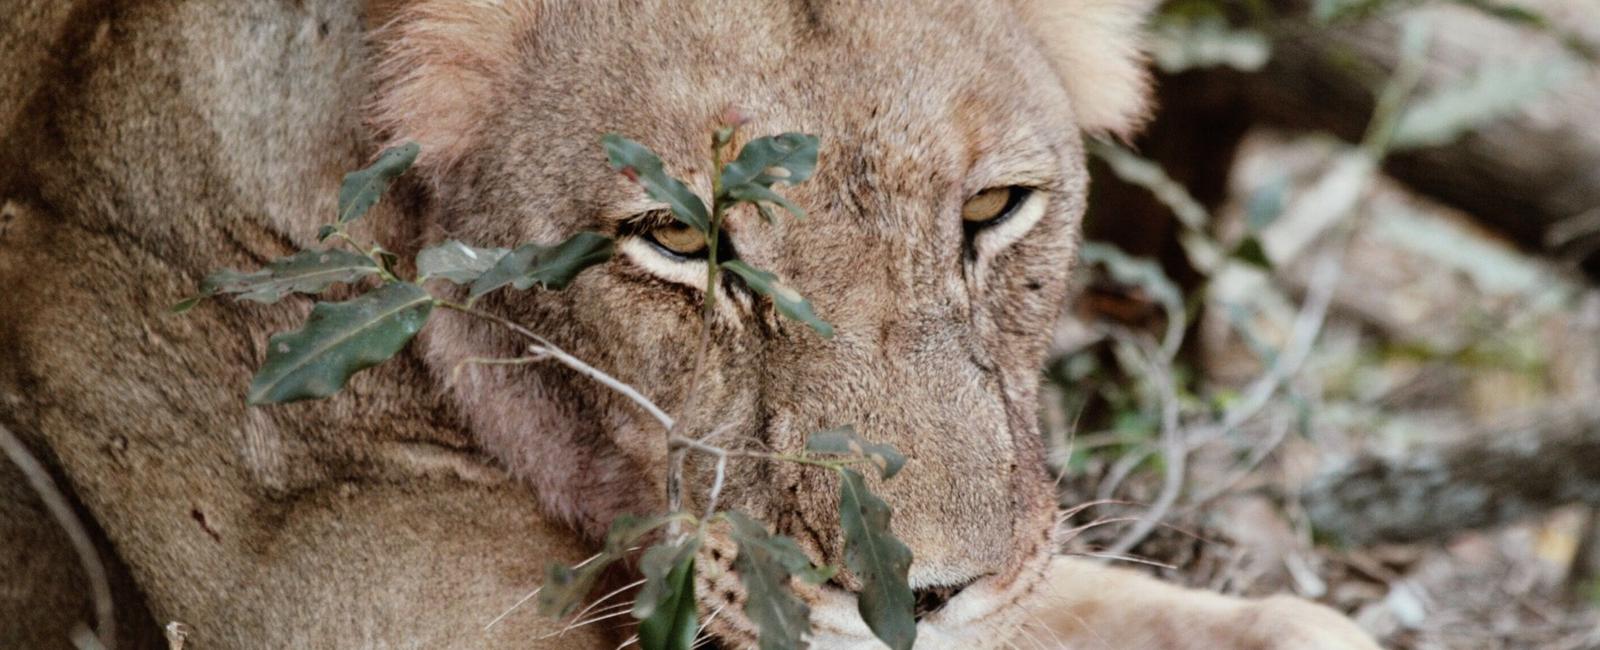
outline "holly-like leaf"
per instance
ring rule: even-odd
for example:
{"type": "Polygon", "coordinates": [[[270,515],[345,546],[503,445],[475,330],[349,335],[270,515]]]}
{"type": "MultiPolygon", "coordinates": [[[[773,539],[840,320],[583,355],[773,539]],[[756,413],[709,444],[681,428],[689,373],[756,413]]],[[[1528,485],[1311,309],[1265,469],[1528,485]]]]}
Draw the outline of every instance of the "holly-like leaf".
{"type": "Polygon", "coordinates": [[[705,203],[683,182],[667,174],[659,157],[644,145],[616,134],[607,134],[601,140],[612,168],[640,184],[650,197],[667,204],[675,218],[700,232],[707,232],[710,228],[709,214],[705,203]]]}
{"type": "Polygon", "coordinates": [[[689,536],[675,543],[662,543],[652,547],[645,552],[640,561],[640,568],[645,578],[645,582],[635,600],[632,612],[635,618],[642,620],[655,616],[674,594],[675,587],[670,580],[672,570],[693,556],[699,549],[700,541],[699,537],[689,536]]]}
{"type": "Polygon", "coordinates": [[[248,400],[251,405],[282,403],[329,396],[337,392],[354,373],[387,360],[400,351],[424,325],[434,305],[432,297],[420,287],[410,283],[391,283],[345,303],[317,303],[303,329],[273,336],[268,342],[266,362],[256,374],[249,391],[248,400]]]}
{"type": "Polygon", "coordinates": [[[914,612],[915,601],[908,582],[908,574],[912,559],[911,550],[891,534],[890,510],[887,504],[867,489],[863,475],[851,469],[841,469],[840,523],[844,534],[846,567],[863,583],[858,598],[858,608],[863,619],[878,638],[894,650],[910,650],[917,634],[914,612]]]}
{"type": "Polygon", "coordinates": [[[222,294],[234,294],[239,299],[268,304],[274,303],[291,293],[317,294],[336,283],[349,282],[380,272],[378,266],[368,257],[342,250],[325,250],[308,250],[275,260],[263,270],[247,273],[227,269],[211,274],[202,281],[199,295],[173,307],[176,312],[186,311],[203,299],[222,294]]]}
{"type": "Polygon", "coordinates": [[[564,289],[583,270],[609,260],[613,253],[613,242],[610,238],[590,232],[582,232],[555,246],[526,244],[502,256],[494,266],[474,281],[471,290],[471,296],[475,298],[509,284],[520,290],[526,290],[537,284],[556,290],[564,289]]]}
{"type": "Polygon", "coordinates": [[[907,459],[891,445],[874,443],[865,440],[849,425],[812,434],[808,439],[807,450],[812,453],[842,455],[865,458],[879,469],[881,479],[893,478],[903,467],[907,459]]]}
{"type": "Polygon", "coordinates": [[[779,194],[767,187],[751,184],[738,187],[727,192],[727,196],[735,200],[747,202],[756,206],[764,218],[770,223],[774,221],[772,214],[768,212],[765,204],[769,203],[774,204],[788,211],[797,218],[803,219],[807,216],[804,210],[795,205],[779,194]]]}
{"type": "Polygon", "coordinates": [[[812,563],[791,538],[771,535],[762,524],[738,512],[729,512],[725,514],[733,526],[733,538],[738,545],[735,567],[745,588],[744,613],[760,628],[759,643],[761,650],[786,650],[803,647],[805,638],[810,632],[809,607],[791,591],[788,580],[793,574],[812,571],[812,563]]]}
{"type": "Polygon", "coordinates": [[[362,217],[376,204],[394,181],[412,166],[420,152],[420,146],[412,141],[384,151],[373,164],[364,169],[349,173],[345,176],[339,194],[337,223],[342,224],[350,223],[362,217]]]}
{"type": "Polygon", "coordinates": [[[804,323],[819,333],[824,339],[831,339],[835,333],[832,326],[818,317],[810,303],[794,290],[782,284],[775,274],[751,267],[738,259],[721,263],[721,267],[740,276],[751,289],[770,297],[781,314],[804,323]]]}
{"type": "Polygon", "coordinates": [[[450,240],[438,245],[422,250],[417,257],[417,266],[420,280],[432,278],[444,279],[457,284],[470,284],[494,267],[510,250],[503,248],[475,248],[454,240],[450,240]]]}
{"type": "MultiPolygon", "coordinates": [[[[666,595],[658,601],[648,617],[642,619],[638,627],[640,645],[644,648],[668,650],[690,650],[699,631],[695,590],[695,556],[692,549],[684,553],[681,549],[669,554],[673,561],[661,584],[666,595]]],[[[661,565],[648,565],[650,552],[640,566],[647,576],[646,589],[650,586],[649,575],[661,565]]],[[[697,547],[698,540],[690,537],[685,543],[697,547]]],[[[647,594],[642,590],[637,605],[647,594]]]]}
{"type": "Polygon", "coordinates": [[[778,182],[794,185],[805,181],[813,175],[818,162],[819,140],[816,136],[797,133],[786,133],[781,135],[758,138],[744,145],[736,160],[726,165],[721,174],[721,185],[724,195],[731,196],[734,191],[752,186],[767,188],[778,182]]]}
{"type": "Polygon", "coordinates": [[[547,569],[545,582],[540,586],[537,601],[538,611],[543,615],[555,618],[565,618],[574,612],[593,590],[604,570],[616,559],[612,556],[603,554],[578,567],[570,567],[558,564],[551,564],[547,569]]]}

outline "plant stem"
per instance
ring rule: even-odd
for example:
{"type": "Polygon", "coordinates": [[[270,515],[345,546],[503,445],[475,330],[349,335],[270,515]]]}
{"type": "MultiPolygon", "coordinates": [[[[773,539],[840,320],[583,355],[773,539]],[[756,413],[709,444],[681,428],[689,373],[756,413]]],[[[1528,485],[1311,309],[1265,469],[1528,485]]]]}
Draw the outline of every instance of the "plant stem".
{"type": "Polygon", "coordinates": [[[383,249],[375,244],[368,246],[354,238],[345,228],[343,224],[336,224],[334,232],[329,236],[344,241],[355,252],[369,258],[376,265],[381,278],[387,282],[398,282],[402,280],[388,270],[387,266],[379,254],[383,249]]]}
{"type": "MultiPolygon", "coordinates": [[[[700,338],[688,387],[688,392],[681,414],[684,420],[688,419],[697,401],[711,342],[712,326],[716,307],[717,289],[721,269],[717,259],[721,228],[726,206],[722,200],[721,174],[723,166],[723,144],[714,137],[712,143],[712,213],[709,228],[705,234],[707,243],[706,276],[700,338]]],[[[684,448],[674,448],[673,441],[681,432],[675,426],[668,431],[669,472],[666,481],[666,495],[669,512],[675,513],[682,510],[682,473],[684,448]]],[[[669,527],[669,537],[677,537],[680,531],[675,520],[669,527]]]]}
{"type": "Polygon", "coordinates": [[[567,353],[543,337],[504,317],[473,307],[440,299],[434,299],[437,306],[496,323],[534,342],[528,350],[536,356],[547,356],[625,396],[644,409],[668,431],[673,430],[676,425],[675,421],[652,401],[633,387],[567,353]]]}

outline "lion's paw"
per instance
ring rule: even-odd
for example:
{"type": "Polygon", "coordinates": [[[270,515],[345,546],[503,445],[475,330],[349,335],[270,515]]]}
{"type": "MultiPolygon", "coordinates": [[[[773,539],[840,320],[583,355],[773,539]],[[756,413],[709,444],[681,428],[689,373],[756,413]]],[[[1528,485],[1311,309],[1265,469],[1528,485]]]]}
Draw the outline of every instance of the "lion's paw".
{"type": "Polygon", "coordinates": [[[1238,639],[1241,643],[1236,647],[1269,650],[1379,650],[1378,646],[1369,635],[1348,618],[1328,607],[1298,598],[1287,596],[1275,596],[1259,601],[1246,601],[1240,612],[1239,630],[1248,630],[1248,638],[1238,639]]]}

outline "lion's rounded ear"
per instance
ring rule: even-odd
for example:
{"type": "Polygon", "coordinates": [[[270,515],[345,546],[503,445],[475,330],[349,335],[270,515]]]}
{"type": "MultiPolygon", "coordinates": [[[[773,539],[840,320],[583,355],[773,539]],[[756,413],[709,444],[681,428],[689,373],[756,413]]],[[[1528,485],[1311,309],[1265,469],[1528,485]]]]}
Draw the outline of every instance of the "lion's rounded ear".
{"type": "Polygon", "coordinates": [[[375,95],[365,111],[368,121],[392,145],[409,139],[422,145],[416,167],[432,178],[460,162],[482,138],[481,130],[518,67],[518,40],[532,31],[541,12],[542,0],[419,0],[392,12],[385,24],[372,33],[375,55],[375,95]]]}
{"type": "Polygon", "coordinates": [[[1080,126],[1090,133],[1129,138],[1149,120],[1151,109],[1151,81],[1145,49],[1144,22],[1160,0],[1013,0],[1028,28],[1039,42],[1067,91],[1080,126]]]}

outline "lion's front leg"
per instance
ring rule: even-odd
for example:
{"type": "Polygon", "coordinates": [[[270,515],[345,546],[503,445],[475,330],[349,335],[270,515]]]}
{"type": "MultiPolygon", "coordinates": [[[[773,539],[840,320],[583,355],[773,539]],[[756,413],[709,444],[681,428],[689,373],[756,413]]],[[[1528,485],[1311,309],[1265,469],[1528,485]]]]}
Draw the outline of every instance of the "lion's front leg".
{"type": "Polygon", "coordinates": [[[1228,649],[1319,650],[1375,650],[1379,646],[1350,620],[1331,609],[1299,598],[1280,596],[1258,600],[1239,599],[1170,585],[1135,571],[1107,567],[1089,560],[1061,557],[1053,561],[1047,581],[1034,605],[1034,614],[1018,633],[1020,646],[1033,647],[1039,641],[1051,647],[1091,650],[1224,650],[1228,649]]]}

